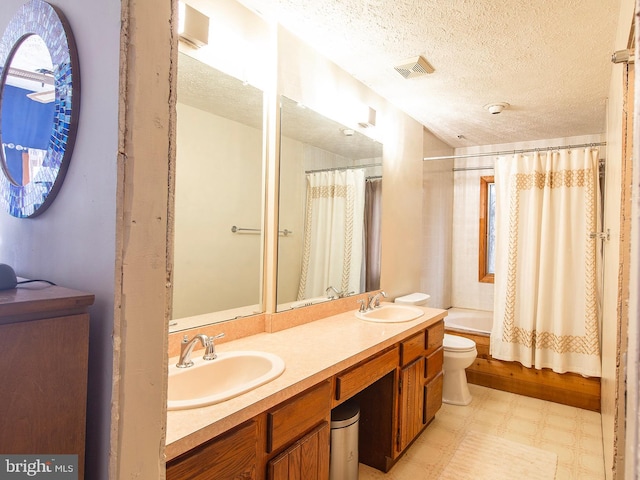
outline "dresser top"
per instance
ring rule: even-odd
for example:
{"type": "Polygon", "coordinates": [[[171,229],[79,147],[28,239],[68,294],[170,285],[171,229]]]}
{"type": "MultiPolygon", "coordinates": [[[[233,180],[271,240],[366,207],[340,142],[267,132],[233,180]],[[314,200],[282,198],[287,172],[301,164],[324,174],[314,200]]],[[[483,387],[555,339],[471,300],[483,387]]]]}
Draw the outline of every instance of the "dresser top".
{"type": "Polygon", "coordinates": [[[50,317],[69,315],[88,312],[88,308],[94,303],[95,295],[59,286],[53,286],[43,282],[36,282],[19,285],[15,289],[0,290],[0,324],[4,324],[50,317]]]}

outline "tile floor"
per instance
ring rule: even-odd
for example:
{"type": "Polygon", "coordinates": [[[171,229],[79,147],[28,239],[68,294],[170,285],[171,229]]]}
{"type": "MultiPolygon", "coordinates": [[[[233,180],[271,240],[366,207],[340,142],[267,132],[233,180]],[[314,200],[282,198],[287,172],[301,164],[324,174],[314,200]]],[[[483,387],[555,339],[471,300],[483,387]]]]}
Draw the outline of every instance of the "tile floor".
{"type": "Polygon", "coordinates": [[[605,479],[600,414],[585,410],[469,384],[473,399],[469,406],[455,406],[444,404],[429,427],[425,430],[393,468],[386,474],[361,464],[359,471],[359,480],[385,479],[390,480],[437,480],[468,430],[474,430],[553,452],[559,456],[555,480],[600,480],[605,479]]]}

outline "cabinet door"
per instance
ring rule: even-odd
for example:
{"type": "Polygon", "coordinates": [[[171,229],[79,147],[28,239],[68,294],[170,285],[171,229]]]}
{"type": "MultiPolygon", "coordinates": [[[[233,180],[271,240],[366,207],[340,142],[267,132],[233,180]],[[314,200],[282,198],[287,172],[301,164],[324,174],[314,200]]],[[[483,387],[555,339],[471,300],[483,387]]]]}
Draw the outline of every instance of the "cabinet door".
{"type": "Polygon", "coordinates": [[[406,367],[401,369],[400,374],[399,417],[398,452],[403,451],[406,447],[420,432],[424,425],[424,357],[420,357],[406,367]]]}
{"type": "Polygon", "coordinates": [[[329,474],[329,449],[330,429],[327,421],[323,423],[268,463],[267,469],[268,473],[268,480],[328,480],[329,474]]]}
{"type": "Polygon", "coordinates": [[[442,404],[443,380],[443,374],[441,371],[436,377],[425,386],[425,423],[427,423],[436,415],[437,411],[441,408],[442,404]]]}
{"type": "Polygon", "coordinates": [[[252,480],[257,478],[256,473],[257,442],[256,425],[253,420],[244,424],[234,431],[227,433],[196,448],[173,460],[167,464],[166,475],[167,480],[229,480],[233,479],[252,480]]]}

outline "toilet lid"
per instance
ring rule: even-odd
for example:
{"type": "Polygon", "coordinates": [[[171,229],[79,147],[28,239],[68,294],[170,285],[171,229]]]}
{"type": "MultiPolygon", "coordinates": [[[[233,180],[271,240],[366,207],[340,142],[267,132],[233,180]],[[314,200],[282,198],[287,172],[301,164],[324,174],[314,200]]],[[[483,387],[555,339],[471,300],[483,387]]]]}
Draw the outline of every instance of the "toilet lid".
{"type": "Polygon", "coordinates": [[[464,337],[448,334],[444,335],[443,345],[445,350],[454,351],[468,351],[472,350],[477,346],[473,340],[464,337]]]}

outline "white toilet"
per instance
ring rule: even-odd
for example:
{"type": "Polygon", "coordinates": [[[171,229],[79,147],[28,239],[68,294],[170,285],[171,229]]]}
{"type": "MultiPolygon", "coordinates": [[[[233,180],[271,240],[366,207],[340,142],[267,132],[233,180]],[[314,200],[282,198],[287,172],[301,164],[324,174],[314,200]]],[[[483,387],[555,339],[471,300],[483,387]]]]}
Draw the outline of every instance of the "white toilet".
{"type": "MultiPolygon", "coordinates": [[[[468,405],[472,399],[468,386],[465,369],[471,365],[477,356],[476,343],[472,340],[464,337],[448,334],[444,334],[444,339],[443,343],[444,351],[443,371],[444,369],[443,390],[443,402],[455,405],[468,405]]],[[[422,293],[414,293],[408,295],[396,298],[395,303],[407,304],[423,306],[427,306],[430,298],[429,295],[422,293]]]]}
{"type": "Polygon", "coordinates": [[[473,340],[463,337],[445,333],[443,342],[444,350],[444,357],[443,368],[444,372],[443,387],[443,402],[455,405],[468,405],[472,399],[468,386],[465,369],[471,365],[477,356],[476,344],[473,340]]]}

